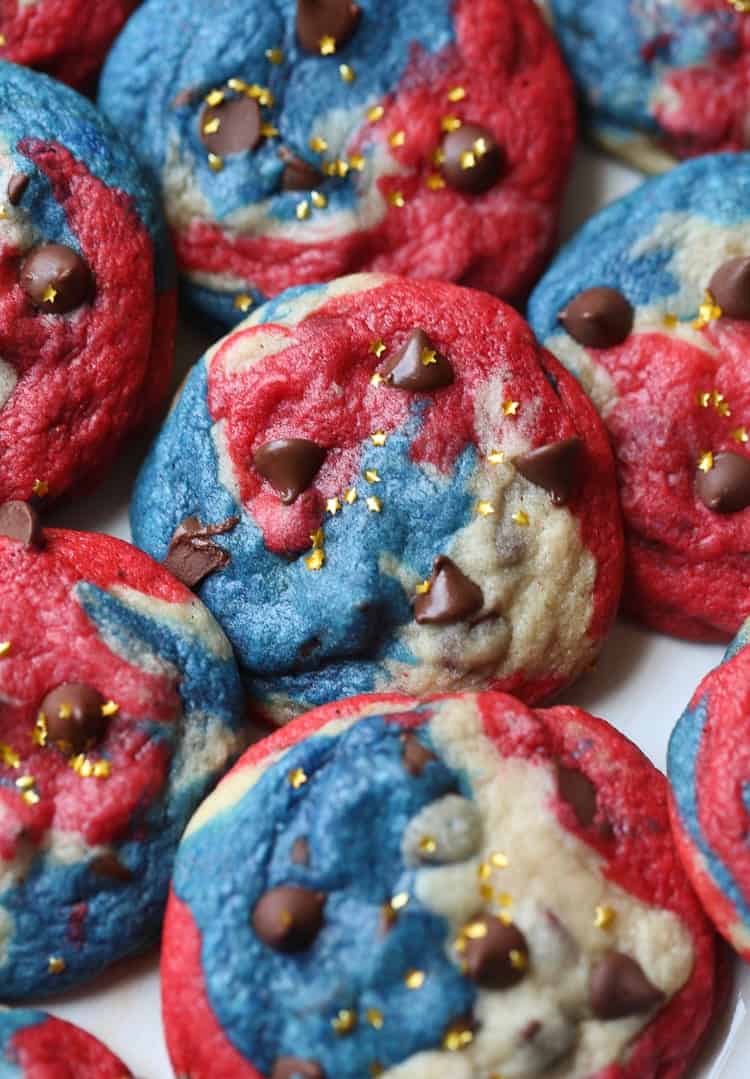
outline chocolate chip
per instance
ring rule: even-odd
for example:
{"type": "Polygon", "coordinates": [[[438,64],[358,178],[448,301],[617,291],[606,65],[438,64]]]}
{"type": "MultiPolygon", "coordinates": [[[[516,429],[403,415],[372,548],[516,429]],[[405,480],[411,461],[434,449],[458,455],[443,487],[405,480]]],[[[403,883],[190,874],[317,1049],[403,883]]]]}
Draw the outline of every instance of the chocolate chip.
{"type": "Polygon", "coordinates": [[[717,453],[713,458],[713,466],[706,472],[697,468],[695,484],[697,494],[706,507],[714,512],[727,514],[740,511],[750,506],[750,459],[731,451],[717,453]]]}
{"type": "Polygon", "coordinates": [[[304,837],[299,837],[293,844],[291,852],[291,860],[293,864],[303,865],[307,866],[309,862],[310,849],[308,840],[304,837]]]}
{"type": "Polygon", "coordinates": [[[576,482],[579,464],[583,448],[583,441],[578,436],[550,443],[514,459],[514,464],[518,472],[532,483],[547,490],[551,494],[554,504],[563,504],[567,501],[576,482]]]}
{"type": "Polygon", "coordinates": [[[256,469],[276,490],[284,504],[293,503],[303,491],[309,487],[322,465],[326,455],[326,449],[313,441],[305,439],[294,438],[274,440],[263,445],[254,453],[253,459],[256,469]]]}
{"type": "Polygon", "coordinates": [[[271,1079],[326,1079],[324,1071],[317,1062],[294,1057],[285,1056],[279,1058],[275,1061],[271,1075],[271,1079]]]}
{"type": "Polygon", "coordinates": [[[287,885],[274,888],[264,893],[256,905],[252,917],[252,924],[259,938],[267,945],[275,950],[292,953],[307,949],[316,938],[323,924],[323,911],[326,900],[325,894],[301,887],[287,885]]]}
{"type": "Polygon", "coordinates": [[[351,0],[297,0],[296,33],[300,46],[308,52],[320,53],[323,40],[327,38],[332,39],[337,50],[353,36],[361,15],[360,7],[351,0]]]}
{"type": "Polygon", "coordinates": [[[83,752],[99,742],[104,735],[109,719],[101,711],[106,703],[103,696],[93,687],[78,683],[63,683],[47,694],[41,704],[40,711],[45,717],[48,740],[64,751],[75,754],[83,752]]]}
{"type": "Polygon", "coordinates": [[[509,988],[523,979],[528,968],[528,945],[522,932],[514,925],[507,925],[500,919],[491,915],[482,915],[465,927],[460,938],[462,942],[462,968],[468,978],[485,988],[497,990],[509,988]]]}
{"type": "Polygon", "coordinates": [[[639,964],[631,957],[615,951],[610,951],[598,962],[591,972],[589,987],[589,993],[592,1010],[597,1017],[604,1020],[613,1020],[646,1013],[664,1002],[664,994],[649,981],[639,964]]]}
{"type": "Polygon", "coordinates": [[[454,382],[454,373],[450,362],[434,348],[426,333],[421,328],[415,328],[401,349],[388,359],[379,373],[387,380],[389,385],[395,388],[418,392],[427,392],[446,387],[454,382]]]}
{"type": "Polygon", "coordinates": [[[14,173],[9,179],[7,187],[7,194],[8,200],[11,205],[16,206],[21,201],[30,181],[30,176],[25,173],[14,173]]]}
{"type": "Polygon", "coordinates": [[[617,290],[606,287],[594,287],[578,294],[559,315],[559,319],[567,332],[573,339],[586,347],[601,349],[613,347],[624,342],[631,333],[634,322],[634,309],[627,299],[617,290]]]}
{"type": "Polygon", "coordinates": [[[583,827],[588,827],[593,823],[597,810],[597,793],[596,788],[586,775],[577,769],[570,768],[557,762],[556,766],[558,795],[560,800],[571,806],[579,823],[583,827]]]}
{"type": "Polygon", "coordinates": [[[482,194],[491,188],[503,174],[504,160],[501,149],[490,132],[485,128],[471,124],[465,124],[456,130],[446,134],[441,145],[441,171],[447,183],[456,190],[472,194],[482,194]]]}
{"type": "Polygon", "coordinates": [[[18,541],[27,547],[40,546],[42,541],[41,523],[37,512],[30,504],[22,501],[12,500],[0,505],[0,535],[18,541]]]}
{"type": "Polygon", "coordinates": [[[20,284],[35,306],[45,312],[59,314],[70,312],[91,299],[94,288],[92,275],[87,262],[72,248],[55,243],[37,246],[25,259],[20,269],[20,284]]]}
{"type": "Polygon", "coordinates": [[[189,588],[193,589],[212,573],[226,566],[230,561],[230,554],[214,542],[211,537],[230,532],[239,522],[240,518],[235,515],[216,525],[204,525],[195,517],[189,517],[183,520],[174,532],[164,564],[165,568],[189,588]]]}
{"type": "Polygon", "coordinates": [[[130,882],[134,879],[134,874],[119,858],[113,851],[108,851],[94,857],[89,864],[90,871],[96,875],[123,884],[130,882]]]}
{"type": "Polygon", "coordinates": [[[420,624],[446,625],[466,620],[482,608],[484,600],[481,588],[465,575],[453,561],[446,556],[440,556],[435,560],[429,591],[417,597],[414,603],[415,620],[420,624]]]}
{"type": "Polygon", "coordinates": [[[438,759],[435,754],[425,747],[412,732],[401,735],[402,747],[402,760],[405,768],[412,776],[420,776],[427,764],[438,759]]]}
{"type": "Polygon", "coordinates": [[[284,147],[278,150],[279,157],[285,162],[281,180],[281,189],[290,191],[311,190],[319,186],[326,177],[316,168],[284,147]]]}
{"type": "Polygon", "coordinates": [[[241,153],[255,149],[261,140],[262,117],[259,103],[253,98],[242,96],[227,99],[218,105],[205,107],[200,115],[199,124],[200,138],[209,152],[221,156],[241,153]]]}
{"type": "Polygon", "coordinates": [[[750,257],[736,257],[723,264],[714,274],[709,284],[709,290],[726,318],[750,320],[750,257]]]}

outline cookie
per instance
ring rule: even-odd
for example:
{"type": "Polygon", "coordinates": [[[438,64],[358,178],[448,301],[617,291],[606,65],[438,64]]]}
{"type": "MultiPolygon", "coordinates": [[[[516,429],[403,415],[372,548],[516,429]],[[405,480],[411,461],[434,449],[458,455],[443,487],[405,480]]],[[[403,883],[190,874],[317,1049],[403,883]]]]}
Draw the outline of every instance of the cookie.
{"type": "Polygon", "coordinates": [[[750,154],[712,156],[686,163],[598,213],[563,250],[531,298],[530,318],[539,338],[578,378],[596,403],[609,430],[615,452],[626,527],[629,579],[623,595],[631,611],[655,629],[698,640],[728,640],[750,612],[750,395],[746,359],[750,338],[750,154]]]}
{"type": "Polygon", "coordinates": [[[244,744],[242,692],[229,643],[209,613],[186,588],[135,548],[108,536],[40,529],[32,509],[22,502],[0,505],[0,848],[3,860],[0,899],[0,978],[4,1000],[54,993],[93,976],[115,960],[151,944],[159,932],[175,848],[191,813],[244,744]]]}
{"type": "Polygon", "coordinates": [[[675,835],[686,870],[704,906],[721,933],[740,954],[750,960],[750,865],[746,838],[748,823],[747,787],[750,776],[750,757],[748,753],[748,721],[750,697],[750,621],[746,622],[724,656],[723,662],[702,680],[671,736],[668,758],[668,772],[672,787],[671,813],[675,835]]]}
{"type": "Polygon", "coordinates": [[[455,696],[417,705],[402,698],[359,698],[319,709],[251,749],[195,815],[178,851],[162,952],[163,1012],[172,1064],[177,1075],[327,1079],[378,1075],[391,1079],[486,1079],[490,1076],[609,1076],[634,1079],[682,1076],[708,1024],[717,994],[716,939],[679,864],[669,826],[666,782],[634,745],[604,722],[568,706],[535,712],[505,694],[455,696]]]}
{"type": "Polygon", "coordinates": [[[161,402],[168,388],[173,353],[176,306],[168,241],[158,205],[130,151],[89,102],[47,77],[0,61],[0,323],[3,333],[0,360],[0,501],[29,498],[33,494],[57,497],[72,489],[88,488],[109,468],[124,438],[161,402]]]}
{"type": "Polygon", "coordinates": [[[278,724],[315,705],[362,692],[396,690],[414,695],[459,689],[500,687],[536,701],[558,690],[591,664],[613,619],[621,586],[622,540],[610,449],[595,412],[575,381],[539,348],[521,316],[492,296],[445,284],[357,274],[325,286],[292,291],[263,307],[209,352],[192,371],[138,479],[130,511],[135,542],[194,586],[235,645],[251,694],[265,717],[278,724]]]}
{"type": "Polygon", "coordinates": [[[129,1079],[130,1072],[108,1049],[92,1036],[74,1025],[37,1010],[4,1010],[0,1011],[0,1041],[2,1056],[0,1060],[0,1079],[129,1079]]]}
{"type": "Polygon", "coordinates": [[[270,6],[262,0],[242,5],[226,0],[200,5],[190,0],[148,0],[131,20],[110,54],[101,82],[100,105],[160,182],[188,293],[208,314],[232,326],[254,305],[290,287],[325,281],[362,270],[464,282],[515,301],[524,297],[547,263],[556,239],[558,215],[576,130],[571,84],[554,39],[531,0],[431,0],[427,18],[423,0],[301,0],[270,6]],[[153,47],[155,25],[160,29],[158,54],[153,47]]]}
{"type": "Polygon", "coordinates": [[[36,68],[79,89],[89,89],[111,44],[137,4],[138,0],[52,0],[4,0],[0,10],[0,59],[36,68]]]}
{"type": "Polygon", "coordinates": [[[589,131],[605,148],[648,172],[662,172],[679,161],[701,154],[750,149],[750,133],[746,122],[748,72],[750,68],[750,6],[743,0],[661,0],[647,3],[631,0],[545,0],[560,42],[583,99],[589,131]]]}

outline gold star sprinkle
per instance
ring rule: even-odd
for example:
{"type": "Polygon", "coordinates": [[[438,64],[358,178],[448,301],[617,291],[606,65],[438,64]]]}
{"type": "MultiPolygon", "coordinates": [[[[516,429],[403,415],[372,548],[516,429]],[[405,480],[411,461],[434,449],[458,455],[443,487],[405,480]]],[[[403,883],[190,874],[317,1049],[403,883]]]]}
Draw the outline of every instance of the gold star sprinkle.
{"type": "Polygon", "coordinates": [[[502,451],[495,450],[488,454],[487,460],[491,464],[496,465],[504,463],[505,459],[505,453],[502,451]]]}
{"type": "Polygon", "coordinates": [[[431,173],[426,180],[426,184],[429,189],[435,191],[445,188],[446,183],[442,176],[438,173],[431,173]]]}
{"type": "Polygon", "coordinates": [[[739,443],[747,443],[749,438],[747,430],[745,427],[737,427],[730,433],[733,440],[739,443]]]}
{"type": "Polygon", "coordinates": [[[15,784],[20,790],[27,790],[33,788],[35,785],[35,778],[31,775],[23,775],[16,779],[15,784]]]}
{"type": "Polygon", "coordinates": [[[731,416],[731,411],[730,407],[727,402],[723,401],[716,404],[716,412],[723,417],[727,417],[731,416]]]}
{"type": "Polygon", "coordinates": [[[363,171],[365,164],[365,159],[363,155],[359,154],[354,154],[349,157],[348,161],[350,168],[359,171],[363,171]]]}
{"type": "Polygon", "coordinates": [[[0,658],[5,658],[10,654],[12,647],[12,643],[9,639],[4,641],[0,641],[0,658]]]}
{"type": "Polygon", "coordinates": [[[472,150],[462,152],[460,159],[460,164],[462,169],[465,170],[471,169],[475,167],[477,163],[476,155],[472,150]]]}
{"type": "Polygon", "coordinates": [[[4,34],[0,34],[0,47],[4,47],[6,44],[6,38],[4,34]]]}
{"type": "Polygon", "coordinates": [[[365,471],[364,475],[367,482],[372,484],[376,484],[381,482],[381,478],[377,470],[373,469],[369,469],[365,471]]]}
{"type": "Polygon", "coordinates": [[[263,137],[271,139],[277,137],[279,134],[279,130],[274,125],[267,123],[261,124],[260,132],[263,137]]]}
{"type": "Polygon", "coordinates": [[[376,123],[383,118],[385,111],[383,105],[374,105],[366,112],[366,117],[369,123],[376,123]]]}
{"type": "Polygon", "coordinates": [[[327,196],[317,191],[312,191],[310,196],[313,204],[316,208],[321,209],[325,208],[328,204],[327,196]]]}
{"type": "Polygon", "coordinates": [[[711,399],[711,395],[710,391],[698,391],[696,397],[696,401],[699,407],[708,408],[711,399]]]}
{"type": "Polygon", "coordinates": [[[477,505],[476,509],[478,514],[482,516],[488,516],[494,514],[495,510],[494,505],[488,501],[480,501],[477,505]]]}
{"type": "Polygon", "coordinates": [[[48,494],[49,486],[47,482],[43,480],[35,479],[32,490],[34,495],[40,497],[44,497],[48,494]]]}
{"type": "Polygon", "coordinates": [[[437,843],[433,836],[424,836],[420,839],[419,846],[420,852],[427,854],[434,854],[437,849],[437,843]]]}
{"type": "Polygon", "coordinates": [[[439,166],[443,164],[445,159],[445,155],[442,148],[438,147],[433,153],[432,158],[432,162],[435,166],[439,166]]]}
{"type": "Polygon", "coordinates": [[[448,91],[448,100],[454,103],[464,100],[467,97],[465,88],[461,86],[455,86],[448,91]]]}
{"type": "Polygon", "coordinates": [[[481,884],[478,889],[481,897],[485,902],[490,902],[493,898],[493,890],[491,886],[487,884],[481,884]]]}
{"type": "Polygon", "coordinates": [[[492,870],[491,864],[487,862],[483,862],[478,866],[477,873],[480,880],[487,880],[491,878],[492,870]]]}
{"type": "Polygon", "coordinates": [[[509,953],[509,957],[512,967],[518,971],[525,971],[528,967],[528,961],[526,955],[522,952],[516,949],[512,949],[509,953]]]}
{"type": "Polygon", "coordinates": [[[93,763],[83,754],[79,754],[70,759],[70,766],[75,773],[83,778],[91,778],[93,774],[93,763]]]}
{"type": "Polygon", "coordinates": [[[521,404],[517,401],[511,400],[505,400],[502,405],[502,411],[505,416],[517,416],[521,404]]]}
{"type": "Polygon", "coordinates": [[[341,503],[338,497],[328,498],[326,505],[326,510],[331,516],[335,516],[341,511],[341,503]]]}
{"type": "Polygon", "coordinates": [[[507,892],[499,892],[497,895],[497,901],[500,906],[507,908],[513,906],[513,897],[507,892]]]}
{"type": "Polygon", "coordinates": [[[379,1009],[371,1008],[367,1010],[366,1015],[367,1022],[375,1029],[380,1030],[383,1025],[383,1017],[382,1013],[379,1009]]]}
{"type": "Polygon", "coordinates": [[[509,860],[507,856],[500,852],[496,852],[491,855],[490,861],[493,867],[497,869],[502,869],[507,868],[509,864],[509,860]]]}
{"type": "Polygon", "coordinates": [[[435,350],[426,348],[421,351],[421,362],[423,366],[427,367],[437,364],[437,354],[435,350]]]}
{"type": "Polygon", "coordinates": [[[310,215],[310,206],[307,200],[303,200],[296,207],[296,218],[301,221],[307,219],[310,215]]]}
{"type": "Polygon", "coordinates": [[[336,161],[332,163],[333,167],[333,175],[337,176],[341,178],[345,178],[349,171],[349,165],[347,161],[338,158],[336,161]]]}
{"type": "Polygon", "coordinates": [[[356,74],[353,68],[348,64],[341,64],[339,67],[339,73],[342,80],[346,83],[350,83],[354,82],[356,78],[356,74]]]}
{"type": "Polygon", "coordinates": [[[594,923],[595,927],[604,931],[608,930],[613,926],[616,919],[616,912],[612,907],[604,905],[596,906],[594,923]]]}
{"type": "Polygon", "coordinates": [[[385,446],[388,438],[388,434],[382,431],[376,431],[370,437],[371,441],[374,446],[381,447],[385,446]]]}
{"type": "Polygon", "coordinates": [[[230,89],[237,93],[248,93],[252,97],[259,97],[260,88],[255,83],[254,87],[249,88],[246,82],[239,78],[234,77],[229,79],[227,84],[230,89]]]}
{"type": "Polygon", "coordinates": [[[392,133],[389,137],[389,142],[392,147],[400,147],[404,146],[406,139],[406,134],[404,130],[400,130],[392,133]]]}
{"type": "Polygon", "coordinates": [[[474,1036],[472,1029],[464,1022],[459,1021],[448,1029],[443,1038],[443,1048],[450,1052],[457,1052],[466,1048],[473,1042],[474,1036]]]}
{"type": "Polygon", "coordinates": [[[217,116],[205,122],[203,129],[203,133],[207,135],[218,133],[221,125],[221,121],[217,116]]]}
{"type": "Polygon", "coordinates": [[[325,35],[320,39],[319,46],[321,56],[329,56],[335,54],[336,50],[336,39],[330,35],[325,35]]]}
{"type": "Polygon", "coordinates": [[[417,595],[424,595],[429,593],[432,586],[430,578],[423,581],[417,584],[415,590],[417,595]]]}
{"type": "Polygon", "coordinates": [[[388,201],[393,207],[402,208],[405,206],[405,199],[402,192],[397,190],[388,194],[388,201]]]}
{"type": "Polygon", "coordinates": [[[338,1036],[345,1036],[353,1032],[357,1025],[357,1017],[354,1011],[347,1009],[342,1009],[330,1023],[338,1036]]]}
{"type": "Polygon", "coordinates": [[[673,329],[677,327],[679,321],[676,315],[669,313],[665,313],[662,318],[662,322],[663,326],[667,329],[673,329]]]}
{"type": "Polygon", "coordinates": [[[30,789],[22,791],[21,797],[25,804],[32,806],[37,804],[41,801],[39,794],[35,791],[30,789]]]}
{"type": "Polygon", "coordinates": [[[724,313],[721,308],[716,302],[711,292],[706,289],[704,301],[699,308],[699,315],[693,324],[693,328],[699,330],[704,328],[711,322],[720,319],[724,313]]]}
{"type": "Polygon", "coordinates": [[[750,0],[729,0],[729,2],[736,11],[740,13],[750,13],[750,0]]]}
{"type": "Polygon", "coordinates": [[[714,466],[713,452],[708,451],[701,454],[697,465],[698,469],[707,474],[714,466]]]}
{"type": "Polygon", "coordinates": [[[215,107],[223,103],[225,99],[225,94],[223,90],[215,89],[208,93],[204,101],[211,107],[215,107]]]}
{"type": "Polygon", "coordinates": [[[317,549],[304,559],[305,566],[311,571],[318,571],[322,569],[325,563],[325,554],[321,549],[317,549]]]}
{"type": "Polygon", "coordinates": [[[8,219],[8,213],[5,207],[4,206],[0,206],[0,220],[7,219],[8,219]]]}
{"type": "Polygon", "coordinates": [[[20,766],[20,756],[12,747],[5,743],[0,743],[0,759],[5,766],[15,769],[20,766]]]}
{"type": "Polygon", "coordinates": [[[376,372],[371,376],[370,380],[370,384],[376,388],[380,386],[384,383],[385,379],[380,374],[376,372]]]}
{"type": "Polygon", "coordinates": [[[525,527],[529,525],[529,518],[525,511],[519,510],[512,515],[512,519],[514,523],[522,527],[525,527]]]}
{"type": "Polygon", "coordinates": [[[234,308],[245,314],[252,306],[253,302],[252,297],[245,293],[241,293],[236,296],[234,300],[234,308]]]}
{"type": "Polygon", "coordinates": [[[382,502],[377,496],[370,496],[366,498],[366,503],[368,511],[374,513],[380,513],[382,508],[382,502]]]}
{"type": "Polygon", "coordinates": [[[374,355],[376,358],[380,359],[387,350],[387,346],[382,339],[378,339],[370,343],[369,349],[370,353],[374,355]]]}
{"type": "Polygon", "coordinates": [[[383,1074],[385,1070],[383,1066],[376,1061],[369,1064],[369,1073],[372,1079],[377,1079],[383,1074]]]}
{"type": "Polygon", "coordinates": [[[66,964],[64,958],[57,956],[51,956],[48,960],[48,971],[50,974],[57,975],[63,973],[66,968],[66,964]]]}
{"type": "Polygon", "coordinates": [[[498,915],[499,920],[506,926],[509,926],[513,924],[513,920],[512,916],[508,910],[501,910],[498,915]]]}
{"type": "Polygon", "coordinates": [[[352,505],[356,502],[358,498],[358,494],[356,488],[350,488],[345,492],[344,496],[344,500],[348,505],[352,505]]]}
{"type": "Polygon", "coordinates": [[[92,773],[95,779],[108,779],[111,774],[111,763],[105,760],[101,760],[94,763],[92,773]]]}
{"type": "Polygon", "coordinates": [[[311,150],[317,153],[324,153],[328,148],[328,143],[322,136],[312,136],[309,141],[309,146],[311,150]]]}
{"type": "Polygon", "coordinates": [[[265,55],[269,62],[275,65],[280,65],[284,59],[283,51],[279,48],[270,48],[266,50],[265,55]]]}
{"type": "Polygon", "coordinates": [[[217,172],[221,171],[223,168],[223,161],[222,157],[214,153],[208,153],[208,161],[209,167],[212,171],[217,172]]]}
{"type": "Polygon", "coordinates": [[[488,929],[485,923],[481,922],[473,922],[465,926],[462,931],[462,935],[467,939],[474,940],[484,939],[488,934],[488,929]]]}
{"type": "Polygon", "coordinates": [[[42,299],[44,303],[53,304],[58,294],[57,290],[50,284],[48,284],[45,289],[42,295],[42,299]]]}
{"type": "Polygon", "coordinates": [[[394,911],[399,911],[403,909],[408,905],[409,899],[408,893],[402,892],[392,897],[388,905],[394,911]]]}
{"type": "Polygon", "coordinates": [[[462,125],[462,121],[454,115],[447,115],[441,119],[441,127],[444,132],[449,133],[458,130],[462,125]]]}
{"type": "Polygon", "coordinates": [[[314,549],[322,549],[324,542],[324,533],[322,528],[318,528],[315,532],[310,534],[310,540],[314,549]]]}
{"type": "Polygon", "coordinates": [[[114,701],[110,699],[101,707],[101,714],[105,717],[110,717],[116,715],[119,711],[119,705],[114,701]]]}
{"type": "Polygon", "coordinates": [[[291,771],[288,775],[288,780],[293,789],[299,789],[308,782],[308,777],[303,768],[299,767],[291,771]]]}
{"type": "Polygon", "coordinates": [[[424,985],[425,979],[425,972],[418,970],[414,970],[407,972],[404,978],[404,983],[409,990],[418,990],[424,985]]]}

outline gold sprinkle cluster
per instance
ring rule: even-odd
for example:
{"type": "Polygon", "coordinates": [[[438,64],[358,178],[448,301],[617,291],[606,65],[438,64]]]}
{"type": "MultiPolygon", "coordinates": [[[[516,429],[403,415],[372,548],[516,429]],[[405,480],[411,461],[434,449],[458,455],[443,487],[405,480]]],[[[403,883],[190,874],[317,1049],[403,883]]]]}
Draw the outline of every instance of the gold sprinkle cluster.
{"type": "MultiPolygon", "coordinates": [[[[272,108],[275,103],[274,95],[270,89],[257,83],[248,83],[237,76],[228,79],[224,87],[211,89],[205,96],[204,101],[211,108],[217,108],[226,102],[229,93],[250,98],[256,101],[261,108],[272,108]]],[[[207,135],[216,134],[221,128],[221,119],[218,115],[203,122],[202,132],[207,135]]],[[[211,171],[218,173],[224,168],[224,160],[222,156],[209,151],[207,155],[208,164],[211,171]]],[[[270,122],[262,122],[260,132],[264,138],[271,139],[279,135],[278,129],[270,122]]],[[[277,49],[270,49],[265,53],[270,62],[280,64],[283,60],[283,53],[277,49]]]]}

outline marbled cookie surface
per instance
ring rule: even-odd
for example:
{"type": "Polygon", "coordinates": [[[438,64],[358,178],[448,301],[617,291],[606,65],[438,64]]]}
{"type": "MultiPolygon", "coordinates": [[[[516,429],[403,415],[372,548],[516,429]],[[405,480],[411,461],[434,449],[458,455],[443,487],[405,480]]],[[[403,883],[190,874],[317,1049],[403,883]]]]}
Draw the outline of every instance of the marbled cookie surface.
{"type": "Polygon", "coordinates": [[[0,1079],[129,1079],[131,1073],[107,1048],[83,1030],[40,1011],[3,1009],[0,1013],[0,1079]]]}
{"type": "Polygon", "coordinates": [[[315,705],[356,693],[392,689],[417,695],[460,688],[506,688],[537,701],[568,683],[592,662],[615,614],[621,581],[622,541],[610,449],[594,410],[572,378],[538,347],[527,325],[514,311],[489,295],[444,284],[364,275],[286,294],[265,306],[209,352],[191,373],[139,477],[130,512],[136,542],[195,587],[231,638],[258,709],[277,724],[315,705]]]}
{"type": "Polygon", "coordinates": [[[507,695],[486,694],[449,697],[419,705],[392,696],[344,701],[312,713],[251,750],[195,815],[179,850],[166,924],[162,969],[164,1015],[173,1068],[178,1076],[295,1079],[355,1079],[372,1074],[394,1079],[534,1079],[675,1079],[683,1074],[710,1019],[716,997],[715,938],[677,860],[669,825],[666,783],[635,747],[604,722],[569,707],[534,712],[507,695]]]}
{"type": "Polygon", "coordinates": [[[229,643],[205,608],[186,589],[139,551],[111,537],[55,530],[39,531],[26,504],[0,505],[0,977],[4,1000],[54,993],[90,977],[115,960],[149,945],[158,935],[176,846],[190,814],[243,746],[243,698],[229,643]]]}
{"type": "Polygon", "coordinates": [[[690,638],[727,641],[750,612],[750,379],[747,356],[750,340],[750,154],[723,154],[688,162],[599,212],[563,250],[531,298],[530,319],[539,339],[577,377],[597,405],[613,440],[626,528],[629,579],[624,595],[630,609],[654,628],[690,638]]]}
{"type": "Polygon", "coordinates": [[[253,0],[247,5],[228,0],[148,0],[132,19],[111,53],[101,83],[100,104],[161,185],[182,271],[194,299],[211,314],[229,324],[240,321],[253,302],[276,295],[288,287],[324,281],[358,270],[461,281],[514,300],[523,298],[546,264],[555,242],[558,214],[574,141],[575,117],[571,85],[553,38],[531,0],[253,0]]]}

